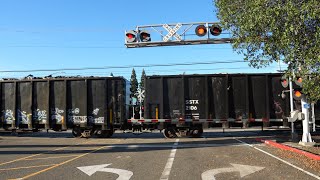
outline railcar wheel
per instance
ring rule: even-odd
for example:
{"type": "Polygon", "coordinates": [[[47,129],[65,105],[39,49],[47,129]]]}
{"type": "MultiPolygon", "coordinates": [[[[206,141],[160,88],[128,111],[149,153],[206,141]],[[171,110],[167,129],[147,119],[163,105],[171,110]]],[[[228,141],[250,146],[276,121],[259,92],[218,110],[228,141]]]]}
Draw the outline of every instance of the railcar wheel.
{"type": "Polygon", "coordinates": [[[96,130],[95,133],[96,136],[100,138],[110,138],[113,134],[113,130],[96,130]]]}
{"type": "Polygon", "coordinates": [[[78,127],[74,127],[72,130],[72,135],[75,137],[80,137],[82,132],[81,133],[81,129],[78,127]]]}
{"type": "Polygon", "coordinates": [[[106,130],[105,132],[104,130],[103,137],[106,138],[110,138],[113,134],[113,130],[106,130]]]}
{"type": "Polygon", "coordinates": [[[201,128],[197,128],[193,130],[191,130],[191,133],[192,137],[201,137],[203,133],[203,129],[201,128]]]}
{"type": "Polygon", "coordinates": [[[172,128],[167,128],[163,130],[163,135],[167,138],[173,138],[177,137],[174,129],[172,128]]]}

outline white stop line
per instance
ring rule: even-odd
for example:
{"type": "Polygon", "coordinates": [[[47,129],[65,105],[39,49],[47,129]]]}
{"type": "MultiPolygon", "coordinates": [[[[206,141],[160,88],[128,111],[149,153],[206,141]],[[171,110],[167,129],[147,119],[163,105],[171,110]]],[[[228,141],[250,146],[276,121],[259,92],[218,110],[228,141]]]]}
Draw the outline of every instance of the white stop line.
{"type": "Polygon", "coordinates": [[[160,180],[168,180],[172,167],[174,160],[177,149],[178,144],[179,140],[180,139],[176,139],[176,140],[173,146],[170,154],[168,159],[164,170],[160,178],[160,180]]]}

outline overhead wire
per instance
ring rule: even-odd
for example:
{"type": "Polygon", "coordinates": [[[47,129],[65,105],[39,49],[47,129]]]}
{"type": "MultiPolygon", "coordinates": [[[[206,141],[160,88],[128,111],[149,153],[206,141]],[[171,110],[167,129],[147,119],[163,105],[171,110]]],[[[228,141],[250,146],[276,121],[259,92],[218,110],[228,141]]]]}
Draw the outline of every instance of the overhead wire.
{"type": "MultiPolygon", "coordinates": [[[[145,70],[146,74],[151,75],[165,75],[169,73],[167,72],[176,72],[170,74],[183,74],[181,73],[188,74],[194,74],[191,72],[198,71],[207,71],[207,73],[213,73],[214,71],[221,70],[227,70],[223,73],[228,73],[228,70],[245,69],[254,69],[251,67],[245,66],[247,67],[233,67],[235,68],[229,67],[214,68],[196,69],[170,69],[165,71],[161,70],[153,69],[147,69],[145,70]]],[[[103,72],[76,72],[66,72],[59,72],[51,74],[51,75],[56,74],[56,76],[104,76],[108,76],[112,73],[116,76],[128,76],[132,74],[132,72],[130,71],[107,71],[103,72]]],[[[20,74],[15,74],[10,76],[11,78],[14,77],[23,77],[27,75],[25,74],[23,75],[19,73],[20,74]]],[[[44,76],[44,74],[42,73],[35,73],[34,76],[44,76]]],[[[278,66],[267,66],[273,68],[278,68],[278,66]]],[[[241,73],[242,72],[237,72],[239,73],[241,73]]],[[[236,72],[232,72],[235,73],[237,73],[236,72]]],[[[9,75],[6,76],[9,77],[9,75]]]]}
{"type": "Polygon", "coordinates": [[[42,69],[22,70],[0,70],[0,73],[19,72],[46,72],[65,71],[70,71],[89,70],[94,70],[113,69],[118,69],[137,68],[156,67],[164,67],[181,66],[200,65],[222,64],[239,63],[248,63],[247,61],[241,60],[230,60],[228,61],[220,61],[200,62],[192,62],[180,63],[160,64],[154,64],[138,65],[134,65],[114,66],[94,67],[69,68],[51,69],[42,69]]]}
{"type": "MultiPolygon", "coordinates": [[[[58,48],[75,49],[85,49],[83,48],[92,49],[121,49],[130,50],[124,47],[126,46],[64,46],[46,45],[8,45],[2,46],[0,45],[1,48],[58,48]]],[[[232,47],[213,47],[211,48],[194,48],[191,50],[206,50],[223,49],[232,49],[232,47]]],[[[176,46],[176,47],[173,48],[185,48],[186,47],[182,47],[176,46]]],[[[165,48],[161,48],[164,49],[172,48],[174,47],[167,47],[165,48]]]]}

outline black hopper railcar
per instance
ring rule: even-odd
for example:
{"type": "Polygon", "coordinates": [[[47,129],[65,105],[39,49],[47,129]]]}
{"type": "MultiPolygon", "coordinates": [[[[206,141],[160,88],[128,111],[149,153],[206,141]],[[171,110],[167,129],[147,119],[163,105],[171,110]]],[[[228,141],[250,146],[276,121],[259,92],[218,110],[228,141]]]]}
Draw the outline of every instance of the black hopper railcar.
{"type": "MultiPolygon", "coordinates": [[[[0,81],[0,110],[1,114],[0,125],[1,129],[12,131],[29,130],[35,131],[44,130],[64,131],[70,129],[75,137],[89,137],[93,135],[100,137],[111,137],[116,129],[137,133],[154,129],[161,130],[166,138],[185,136],[200,137],[204,129],[219,124],[225,127],[235,124],[239,124],[243,127],[258,123],[266,126],[272,123],[288,125],[287,118],[290,113],[289,93],[284,99],[283,94],[288,93],[288,87],[283,87],[281,83],[282,74],[222,74],[187,75],[148,76],[145,80],[145,89],[143,109],[143,116],[131,116],[132,108],[129,95],[130,83],[122,77],[70,77],[46,78],[8,79],[0,81]]],[[[319,123],[320,111],[318,104],[315,109],[316,122],[319,123]]],[[[299,109],[300,102],[295,101],[295,109],[299,109]]]]}
{"type": "MultiPolygon", "coordinates": [[[[150,76],[146,78],[145,83],[144,119],[129,119],[128,122],[140,124],[144,127],[163,129],[163,133],[165,137],[170,138],[187,135],[196,137],[201,136],[204,128],[214,126],[217,122],[226,128],[233,124],[238,123],[243,127],[253,124],[259,124],[263,126],[267,126],[274,124],[288,126],[288,122],[287,118],[290,113],[290,102],[289,98],[288,87],[283,87],[281,83],[282,74],[274,73],[270,74],[219,74],[195,75],[150,76]],[[282,95],[288,93],[284,99],[282,95]]],[[[295,101],[295,109],[299,109],[300,102],[295,101]]],[[[316,114],[319,114],[319,105],[316,109],[316,114]]]]}
{"type": "Polygon", "coordinates": [[[75,137],[88,137],[93,134],[102,137],[111,137],[114,131],[114,128],[118,128],[123,124],[126,119],[126,80],[121,77],[62,77],[60,78],[50,78],[46,79],[30,78],[19,80],[6,80],[0,81],[0,91],[1,97],[0,101],[1,113],[1,118],[0,127],[5,130],[17,131],[18,130],[30,130],[37,131],[40,129],[51,129],[57,131],[64,131],[72,128],[72,132],[75,137]]]}

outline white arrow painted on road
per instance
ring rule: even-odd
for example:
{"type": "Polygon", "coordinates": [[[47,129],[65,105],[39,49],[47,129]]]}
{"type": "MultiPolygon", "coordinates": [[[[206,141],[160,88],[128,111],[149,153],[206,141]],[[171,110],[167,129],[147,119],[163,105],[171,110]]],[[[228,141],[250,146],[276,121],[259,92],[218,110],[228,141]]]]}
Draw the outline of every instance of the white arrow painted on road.
{"type": "Polygon", "coordinates": [[[215,178],[214,176],[221,173],[234,172],[240,172],[240,177],[243,177],[261,170],[265,168],[264,167],[252,166],[237,164],[233,164],[229,163],[234,167],[226,168],[224,168],[214,169],[206,171],[201,175],[202,179],[203,180],[215,180],[215,178]]]}
{"type": "Polygon", "coordinates": [[[111,168],[105,168],[110,165],[112,164],[101,164],[103,165],[86,166],[80,167],[76,167],[80,170],[90,176],[99,171],[100,172],[108,172],[117,174],[120,176],[116,179],[119,180],[129,180],[133,174],[133,172],[127,170],[111,168]]]}

